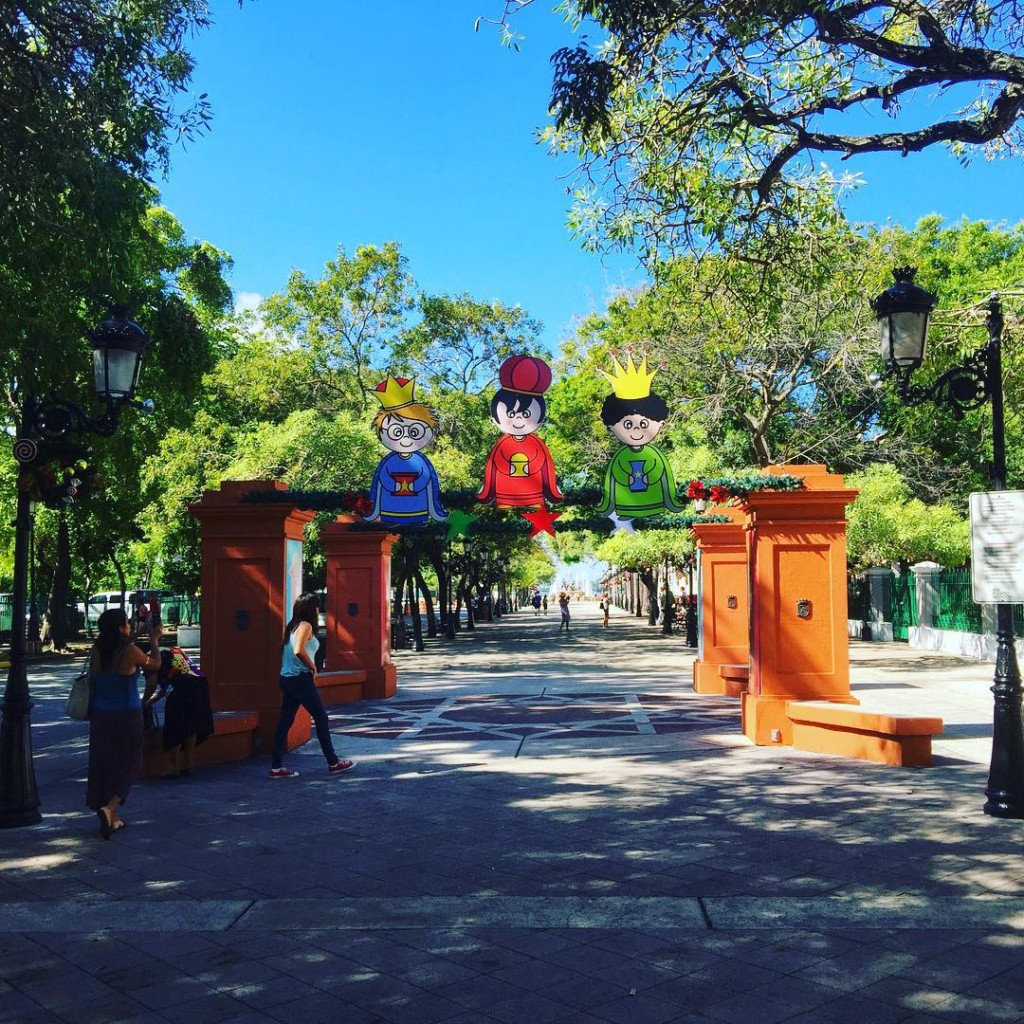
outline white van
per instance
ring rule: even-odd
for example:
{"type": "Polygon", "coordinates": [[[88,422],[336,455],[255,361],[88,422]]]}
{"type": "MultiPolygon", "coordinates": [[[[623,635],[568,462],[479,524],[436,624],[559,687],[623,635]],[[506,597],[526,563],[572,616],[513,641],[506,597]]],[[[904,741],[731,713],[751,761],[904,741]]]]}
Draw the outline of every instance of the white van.
{"type": "Polygon", "coordinates": [[[87,596],[85,612],[87,629],[94,627],[100,615],[109,607],[124,607],[124,599],[121,591],[108,591],[87,596]]]}

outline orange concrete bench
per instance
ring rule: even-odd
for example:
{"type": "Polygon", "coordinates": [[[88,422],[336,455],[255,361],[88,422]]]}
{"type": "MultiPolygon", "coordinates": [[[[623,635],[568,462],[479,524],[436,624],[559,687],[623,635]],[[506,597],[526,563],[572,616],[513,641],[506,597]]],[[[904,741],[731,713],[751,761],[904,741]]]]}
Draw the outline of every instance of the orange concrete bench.
{"type": "Polygon", "coordinates": [[[723,684],[723,695],[740,697],[743,692],[747,690],[749,682],[749,665],[745,663],[736,663],[734,664],[722,664],[718,666],[718,674],[723,684]]]}
{"type": "MultiPolygon", "coordinates": [[[[245,760],[252,755],[259,714],[251,711],[220,711],[213,714],[214,734],[195,747],[194,764],[198,766],[227,763],[245,760]]],[[[167,770],[168,759],[162,748],[162,729],[148,729],[144,735],[143,750],[143,776],[147,778],[157,777],[167,770]]]]}
{"type": "Polygon", "coordinates": [[[322,700],[325,706],[350,703],[364,699],[362,689],[367,677],[366,671],[361,670],[320,671],[317,677],[317,686],[322,700]]]}
{"type": "Polygon", "coordinates": [[[824,701],[789,701],[785,708],[793,728],[792,746],[802,750],[858,758],[895,766],[929,766],[932,761],[932,736],[941,734],[944,728],[942,718],[900,714],[868,709],[862,706],[824,701]]]}

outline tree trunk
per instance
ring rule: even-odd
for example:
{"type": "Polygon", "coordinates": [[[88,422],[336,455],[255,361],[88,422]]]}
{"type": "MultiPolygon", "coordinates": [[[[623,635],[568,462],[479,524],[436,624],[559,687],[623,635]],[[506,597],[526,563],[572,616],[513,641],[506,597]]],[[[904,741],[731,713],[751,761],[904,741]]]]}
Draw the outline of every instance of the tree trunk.
{"type": "Polygon", "coordinates": [[[70,585],[70,549],[68,529],[65,514],[62,509],[58,523],[57,543],[51,590],[47,615],[44,621],[43,642],[51,644],[54,651],[63,651],[68,649],[68,635],[66,609],[68,604],[70,585]]]}
{"type": "Polygon", "coordinates": [[[648,624],[652,625],[656,624],[658,617],[657,586],[654,574],[649,570],[642,571],[639,577],[647,590],[649,607],[648,618],[648,624]]]}
{"type": "Polygon", "coordinates": [[[417,586],[422,594],[425,605],[427,618],[427,634],[429,638],[437,637],[438,627],[434,604],[429,589],[426,584],[421,571],[417,568],[415,574],[417,586]]]}
{"type": "Polygon", "coordinates": [[[410,573],[407,579],[407,589],[409,597],[409,603],[413,629],[414,647],[417,652],[422,652],[425,648],[422,635],[422,625],[419,608],[419,603],[415,573],[410,573]]]}

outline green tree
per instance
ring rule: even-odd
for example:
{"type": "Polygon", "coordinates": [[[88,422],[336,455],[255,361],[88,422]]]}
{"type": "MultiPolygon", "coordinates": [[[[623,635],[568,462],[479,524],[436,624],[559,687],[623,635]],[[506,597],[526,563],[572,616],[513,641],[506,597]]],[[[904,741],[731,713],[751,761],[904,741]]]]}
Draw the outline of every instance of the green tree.
{"type": "Polygon", "coordinates": [[[861,472],[849,474],[846,484],[860,492],[847,511],[847,551],[850,568],[857,572],[873,566],[899,564],[905,569],[915,562],[930,560],[951,568],[959,567],[966,562],[970,551],[969,522],[950,505],[944,503],[929,505],[914,497],[907,482],[893,465],[876,464],[861,472]]]}
{"type": "MultiPolygon", "coordinates": [[[[908,264],[917,268],[917,282],[939,296],[931,318],[925,365],[914,375],[917,382],[926,384],[979,348],[986,340],[985,320],[987,299],[992,291],[1005,292],[1006,325],[1003,348],[1003,387],[1006,418],[1007,476],[1011,488],[1024,482],[1024,348],[1018,343],[1021,321],[1020,291],[1024,281],[1024,223],[1013,227],[964,220],[946,225],[939,216],[925,218],[911,231],[893,227],[878,233],[876,242],[885,256],[877,265],[885,273],[869,286],[871,295],[893,283],[887,269],[908,264]]],[[[986,404],[958,419],[949,408],[931,402],[909,409],[884,382],[880,388],[872,438],[898,465],[911,482],[915,494],[931,503],[950,497],[962,503],[971,491],[988,489],[991,442],[991,406],[986,404]]]]}
{"type": "MultiPolygon", "coordinates": [[[[565,0],[557,6],[574,24],[597,29],[577,46],[559,50],[553,57],[553,142],[581,157],[583,213],[577,223],[583,231],[592,226],[600,237],[627,243],[639,241],[651,252],[681,241],[745,245],[754,227],[771,235],[776,228],[827,219],[831,193],[850,182],[817,162],[822,155],[843,159],[866,152],[910,153],[945,144],[961,159],[1020,153],[1024,104],[1024,21],[1014,0],[998,0],[981,6],[969,0],[883,0],[869,4],[835,0],[565,0]],[[875,116],[873,123],[853,116],[864,111],[875,116]]],[[[534,0],[494,0],[507,40],[511,16],[534,0]]]]}
{"type": "Polygon", "coordinates": [[[649,621],[652,625],[657,619],[659,570],[667,560],[670,565],[680,569],[695,548],[692,533],[687,529],[671,530],[644,530],[631,533],[618,531],[597,547],[596,557],[622,569],[637,573],[648,591],[649,609],[649,621]]]}
{"type": "MultiPolygon", "coordinates": [[[[799,240],[802,258],[769,269],[732,257],[678,258],[661,265],[652,285],[612,299],[603,315],[584,322],[573,346],[573,363],[587,383],[587,398],[575,401],[576,418],[562,411],[559,418],[572,422],[576,434],[596,437],[604,454],[610,447],[597,415],[607,387],[598,386],[596,368],[609,363],[611,354],[638,349],[658,371],[652,387],[668,401],[674,415],[666,433],[680,474],[706,471],[717,456],[721,469],[786,462],[825,461],[842,470],[878,458],[877,447],[867,450],[866,440],[877,399],[867,380],[874,361],[870,339],[874,321],[868,307],[865,285],[871,242],[846,230],[837,229],[799,240]],[[589,401],[589,423],[580,416],[589,401]]],[[[570,384],[561,384],[560,394],[569,394],[570,384]]]]}
{"type": "Polygon", "coordinates": [[[106,310],[112,298],[123,302],[132,282],[133,243],[145,234],[146,209],[155,198],[147,179],[166,164],[172,144],[203,129],[209,115],[204,97],[184,106],[179,99],[189,84],[193,63],[186,46],[190,34],[208,23],[206,0],[78,0],[74,3],[0,2],[0,265],[0,354],[4,379],[30,384],[44,360],[52,369],[106,310]]]}
{"type": "MultiPolygon", "coordinates": [[[[154,501],[162,486],[159,461],[154,458],[163,437],[176,430],[186,430],[201,401],[201,381],[224,337],[223,318],[231,296],[223,276],[229,264],[228,257],[208,243],[189,240],[173,216],[161,208],[151,208],[139,226],[139,236],[123,253],[129,273],[123,292],[151,340],[140,378],[140,395],[155,398],[155,412],[147,417],[127,409],[113,437],[85,437],[75,441],[89,466],[87,485],[71,507],[39,508],[36,519],[37,591],[51,588],[51,622],[59,632],[60,610],[69,586],[90,590],[100,578],[130,587],[146,581],[158,550],[153,539],[135,525],[141,511],[154,501]],[[70,540],[66,546],[55,541],[64,527],[70,540]]],[[[47,363],[46,370],[55,391],[89,409],[93,388],[91,360],[85,339],[80,337],[62,360],[47,363]]],[[[23,384],[7,393],[7,408],[11,418],[17,417],[23,384]]],[[[12,508],[14,486],[0,492],[0,507],[12,508]]],[[[0,453],[0,462],[10,462],[9,476],[15,476],[10,451],[0,453]]],[[[12,538],[8,535],[3,546],[8,560],[12,538]]],[[[58,634],[53,641],[59,646],[63,638],[58,634]]]]}
{"type": "Polygon", "coordinates": [[[385,376],[416,300],[415,287],[398,244],[390,241],[382,247],[360,246],[350,258],[339,245],[337,258],[326,263],[322,277],[316,280],[294,269],[284,291],[268,297],[259,308],[267,328],[284,344],[301,344],[310,350],[313,375],[308,383],[311,400],[328,409],[373,409],[376,404],[367,394],[385,376]]]}
{"type": "Polygon", "coordinates": [[[519,307],[508,307],[497,301],[481,302],[466,294],[433,296],[421,295],[419,302],[420,322],[411,328],[393,351],[393,358],[415,376],[426,390],[478,394],[495,384],[497,366],[510,355],[530,351],[535,345],[540,326],[519,307]]]}

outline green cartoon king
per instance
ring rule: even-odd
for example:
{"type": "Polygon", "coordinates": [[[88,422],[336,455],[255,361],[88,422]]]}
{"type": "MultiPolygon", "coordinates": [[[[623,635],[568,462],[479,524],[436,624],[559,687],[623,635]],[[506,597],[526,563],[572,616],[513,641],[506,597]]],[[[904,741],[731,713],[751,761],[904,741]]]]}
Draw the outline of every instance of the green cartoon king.
{"type": "Polygon", "coordinates": [[[636,367],[630,355],[624,368],[613,356],[614,373],[599,370],[611,383],[612,392],[604,401],[601,412],[602,421],[623,445],[613,457],[606,471],[604,500],[599,513],[625,519],[650,516],[668,511],[678,512],[683,510],[676,501],[674,480],[671,469],[662,451],[651,443],[661,430],[668,416],[668,406],[664,399],[650,390],[655,371],[647,371],[646,355],[636,367]]]}

